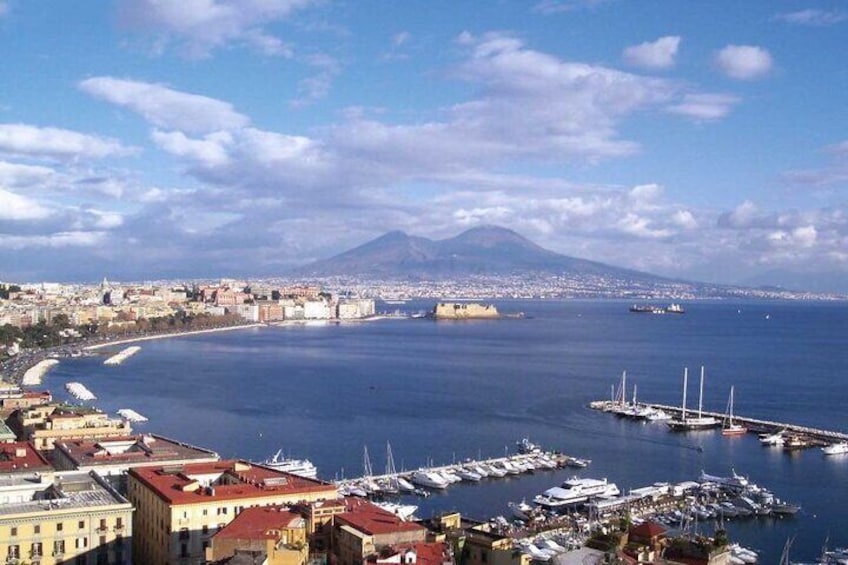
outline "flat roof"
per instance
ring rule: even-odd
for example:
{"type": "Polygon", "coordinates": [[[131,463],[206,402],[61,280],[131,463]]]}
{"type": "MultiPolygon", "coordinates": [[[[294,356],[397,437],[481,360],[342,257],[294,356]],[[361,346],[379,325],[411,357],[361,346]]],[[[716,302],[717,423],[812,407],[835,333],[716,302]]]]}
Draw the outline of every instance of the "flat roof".
{"type": "Polygon", "coordinates": [[[338,495],[335,485],[315,479],[310,479],[260,466],[240,460],[223,460],[218,462],[188,464],[182,465],[130,468],[129,475],[143,484],[164,501],[173,504],[195,504],[213,501],[232,500],[247,498],[316,494],[335,499],[338,495]]]}
{"type": "Polygon", "coordinates": [[[0,505],[0,516],[4,516],[25,513],[56,511],[70,511],[123,504],[130,510],[131,506],[127,500],[110,487],[98,476],[94,473],[74,473],[65,475],[50,483],[45,483],[44,488],[39,491],[39,499],[0,505]]]}
{"type": "Polygon", "coordinates": [[[78,467],[92,467],[108,465],[137,465],[164,464],[170,461],[177,461],[197,459],[218,459],[218,453],[153,434],[144,435],[118,436],[100,440],[86,439],[64,439],[56,442],[54,447],[78,467]]]}

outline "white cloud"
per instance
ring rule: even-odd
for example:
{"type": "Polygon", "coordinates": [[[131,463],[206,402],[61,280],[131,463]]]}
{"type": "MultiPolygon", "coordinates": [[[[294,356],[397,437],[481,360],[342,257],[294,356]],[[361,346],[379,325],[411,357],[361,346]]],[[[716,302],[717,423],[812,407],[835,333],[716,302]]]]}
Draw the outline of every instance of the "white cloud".
{"type": "Polygon", "coordinates": [[[840,11],[830,11],[818,9],[807,9],[798,11],[778,14],[774,18],[791,24],[814,26],[825,26],[834,25],[848,19],[845,13],[840,11]]]}
{"type": "Polygon", "coordinates": [[[102,245],[106,240],[108,233],[101,231],[68,231],[44,235],[25,236],[0,234],[0,247],[15,250],[30,248],[55,248],[78,247],[91,247],[102,245]]]}
{"type": "Polygon", "coordinates": [[[761,78],[769,73],[773,65],[773,61],[769,52],[762,47],[745,45],[728,45],[715,54],[714,61],[718,69],[729,77],[740,80],[752,80],[761,78]]]}
{"type": "Polygon", "coordinates": [[[412,36],[410,32],[406,31],[401,32],[397,33],[392,37],[392,42],[395,47],[399,47],[405,44],[410,40],[412,36]]]}
{"type": "Polygon", "coordinates": [[[675,65],[675,59],[681,39],[679,36],[664,36],[652,42],[645,42],[638,45],[628,47],[624,49],[623,54],[624,59],[628,64],[649,69],[667,69],[675,65]]]}
{"type": "Polygon", "coordinates": [[[120,156],[132,154],[136,150],[123,146],[119,141],[109,138],[84,134],[69,130],[49,127],[40,127],[24,124],[0,124],[0,153],[20,156],[60,160],[86,158],[101,158],[109,156],[120,156]]]}
{"type": "Polygon", "coordinates": [[[49,209],[34,200],[7,190],[0,188],[0,220],[12,220],[16,221],[37,220],[47,218],[51,213],[49,209]]]}
{"type": "Polygon", "coordinates": [[[309,65],[317,70],[317,73],[298,82],[298,91],[300,96],[291,102],[292,107],[303,107],[327,96],[332,85],[333,81],[340,71],[341,67],[337,60],[327,55],[321,54],[311,56],[306,59],[309,65]]]}
{"type": "Polygon", "coordinates": [[[698,227],[698,223],[691,211],[687,210],[677,210],[672,217],[673,223],[678,226],[687,230],[691,230],[698,227]]]}
{"type": "Polygon", "coordinates": [[[290,49],[279,39],[268,34],[264,29],[266,25],[286,19],[294,13],[316,3],[315,0],[121,0],[119,7],[120,20],[129,29],[149,30],[157,37],[156,42],[161,45],[176,41],[188,56],[196,58],[208,57],[214,50],[233,44],[257,47],[263,54],[290,56],[290,49]]]}
{"type": "Polygon", "coordinates": [[[178,91],[160,84],[113,78],[104,76],[87,79],[78,84],[81,89],[94,97],[128,109],[138,114],[151,124],[160,128],[180,130],[184,132],[204,134],[220,130],[229,130],[246,126],[250,123],[247,117],[235,111],[231,104],[210,97],[178,91]]]}
{"type": "Polygon", "coordinates": [[[824,152],[828,154],[832,157],[832,163],[828,166],[816,169],[796,170],[788,171],[783,173],[783,177],[792,182],[797,184],[813,186],[824,186],[844,183],[848,182],[848,141],[844,141],[824,148],[824,152]]]}
{"type": "Polygon", "coordinates": [[[723,118],[728,115],[734,106],[740,102],[740,99],[732,95],[711,93],[690,93],[684,95],[680,102],[668,106],[666,111],[685,116],[697,121],[711,121],[723,118]]]}
{"type": "Polygon", "coordinates": [[[227,163],[229,159],[227,147],[232,143],[232,135],[226,132],[218,132],[210,134],[201,139],[191,139],[181,132],[164,132],[156,129],[151,135],[153,140],[161,149],[173,155],[197,162],[209,167],[216,167],[227,163]]]}
{"type": "Polygon", "coordinates": [[[48,182],[55,174],[54,170],[49,167],[29,165],[0,161],[0,186],[17,187],[23,187],[48,182]]]}

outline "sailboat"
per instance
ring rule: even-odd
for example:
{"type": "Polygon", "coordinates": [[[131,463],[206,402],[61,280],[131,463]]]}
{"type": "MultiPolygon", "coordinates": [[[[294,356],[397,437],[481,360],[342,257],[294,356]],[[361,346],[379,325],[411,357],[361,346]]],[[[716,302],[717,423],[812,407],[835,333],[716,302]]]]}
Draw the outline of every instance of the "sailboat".
{"type": "Polygon", "coordinates": [[[727,436],[743,435],[747,432],[747,428],[740,424],[734,422],[733,418],[734,396],[734,386],[731,386],[726,414],[726,418],[723,424],[721,434],[727,436]]]}
{"type": "Polygon", "coordinates": [[[682,412],[680,418],[675,418],[666,422],[672,431],[679,431],[702,430],[717,427],[720,423],[717,419],[711,416],[703,416],[702,411],[703,386],[704,378],[704,368],[702,365],[701,369],[698,413],[698,417],[687,417],[686,410],[686,399],[688,384],[688,368],[684,368],[684,382],[682,412]]]}
{"type": "Polygon", "coordinates": [[[382,490],[373,478],[373,473],[370,459],[367,447],[367,445],[364,446],[363,460],[364,476],[359,482],[358,486],[364,490],[368,494],[377,494],[382,490]]]}

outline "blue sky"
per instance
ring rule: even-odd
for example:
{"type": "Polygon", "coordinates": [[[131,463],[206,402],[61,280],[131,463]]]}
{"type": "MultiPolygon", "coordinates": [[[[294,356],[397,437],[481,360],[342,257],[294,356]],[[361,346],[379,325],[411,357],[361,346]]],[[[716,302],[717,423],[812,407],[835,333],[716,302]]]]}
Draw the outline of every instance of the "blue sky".
{"type": "Polygon", "coordinates": [[[394,229],[439,239],[481,224],[504,225],[557,252],[665,275],[706,281],[785,284],[797,287],[848,289],[848,6],[845,2],[550,0],[470,2],[287,0],[94,0],[83,2],[0,0],[0,281],[180,278],[277,275],[286,268],[337,253],[394,229]]]}

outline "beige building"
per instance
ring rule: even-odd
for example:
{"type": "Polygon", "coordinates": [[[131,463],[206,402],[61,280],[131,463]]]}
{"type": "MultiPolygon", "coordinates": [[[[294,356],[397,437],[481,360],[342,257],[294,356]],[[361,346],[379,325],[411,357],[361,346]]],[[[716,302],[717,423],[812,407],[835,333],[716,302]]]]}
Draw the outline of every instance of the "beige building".
{"type": "Polygon", "coordinates": [[[6,564],[22,563],[45,565],[63,564],[86,565],[117,565],[131,563],[132,505],[113,489],[95,473],[75,473],[49,480],[44,476],[39,475],[18,479],[17,486],[3,479],[5,494],[15,500],[0,504],[0,556],[6,564]]]}
{"type": "Polygon", "coordinates": [[[281,472],[266,467],[237,460],[227,460],[218,462],[156,467],[132,468],[128,474],[128,498],[136,508],[134,527],[136,535],[133,546],[135,563],[160,565],[173,564],[186,565],[203,563],[213,535],[225,527],[246,508],[274,505],[283,505],[337,498],[339,493],[334,485],[281,472]]]}
{"type": "Polygon", "coordinates": [[[122,419],[113,419],[101,411],[93,408],[73,407],[52,403],[16,410],[10,418],[10,424],[21,440],[31,441],[38,450],[52,450],[56,440],[81,438],[88,439],[103,439],[113,437],[124,437],[131,434],[131,425],[122,419]]]}
{"type": "Polygon", "coordinates": [[[309,555],[306,520],[299,513],[291,511],[287,506],[270,506],[246,508],[226,526],[211,538],[211,547],[207,549],[207,560],[211,562],[219,562],[240,553],[247,552],[256,555],[264,556],[268,565],[304,565],[309,555]]]}
{"type": "Polygon", "coordinates": [[[345,499],[346,511],[333,516],[333,528],[332,551],[338,565],[362,565],[371,557],[386,549],[403,544],[412,544],[427,541],[427,528],[414,522],[408,522],[364,499],[353,497],[345,499]]]}

